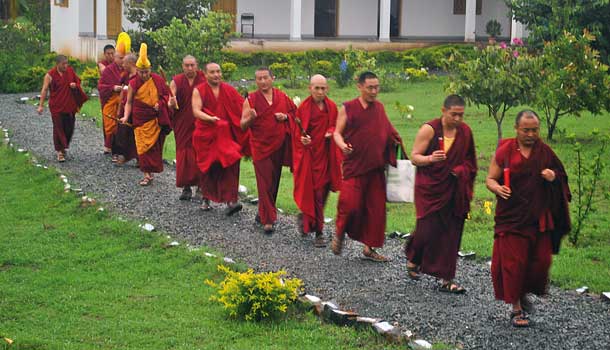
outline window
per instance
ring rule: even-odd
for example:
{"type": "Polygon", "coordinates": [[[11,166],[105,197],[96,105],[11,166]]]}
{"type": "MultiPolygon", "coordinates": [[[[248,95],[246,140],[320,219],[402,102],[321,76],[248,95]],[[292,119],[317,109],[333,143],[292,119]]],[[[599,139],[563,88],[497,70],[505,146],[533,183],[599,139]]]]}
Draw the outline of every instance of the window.
{"type": "Polygon", "coordinates": [[[54,0],[54,5],[62,7],[69,7],[69,0],[54,0]]]}
{"type": "MultiPolygon", "coordinates": [[[[455,15],[465,15],[466,11],[466,1],[468,0],[454,0],[453,13],[455,15]]],[[[482,0],[476,0],[476,15],[481,15],[482,7],[482,0]]]]}

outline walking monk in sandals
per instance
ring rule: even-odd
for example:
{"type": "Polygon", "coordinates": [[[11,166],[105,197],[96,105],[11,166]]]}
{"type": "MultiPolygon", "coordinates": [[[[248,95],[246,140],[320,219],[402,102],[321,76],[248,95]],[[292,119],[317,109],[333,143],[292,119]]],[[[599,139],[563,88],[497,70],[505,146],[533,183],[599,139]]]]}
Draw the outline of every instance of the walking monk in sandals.
{"type": "Polygon", "coordinates": [[[461,294],[466,290],[454,281],[456,271],[457,259],[464,223],[470,208],[477,168],[474,140],[469,126],[463,123],[465,103],[461,96],[451,95],[444,100],[441,117],[425,123],[417,133],[412,152],[411,160],[417,167],[415,186],[416,228],[412,238],[406,246],[407,264],[407,272],[409,277],[416,280],[420,278],[420,271],[431,276],[441,279],[440,291],[461,294]]]}
{"type": "Polygon", "coordinates": [[[518,113],[515,124],[516,138],[502,140],[491,162],[486,182],[487,188],[496,195],[497,203],[495,218],[494,241],[491,272],[496,299],[512,305],[511,324],[515,327],[526,327],[530,325],[528,314],[533,311],[533,306],[527,297],[528,293],[543,295],[547,293],[552,254],[558,254],[561,238],[570,231],[570,214],[568,206],[571,196],[566,172],[561,162],[552,150],[539,137],[540,119],[534,111],[525,110],[518,113]]]}
{"type": "Polygon", "coordinates": [[[142,42],[138,60],[136,64],[137,76],[130,81],[122,123],[126,123],[131,114],[140,169],[144,174],[144,178],[138,183],[142,186],[149,186],[153,180],[153,173],[159,173],[163,171],[163,161],[162,154],[165,137],[171,131],[168,107],[170,91],[163,78],[157,74],[151,73],[151,64],[147,56],[147,45],[142,42]]]}

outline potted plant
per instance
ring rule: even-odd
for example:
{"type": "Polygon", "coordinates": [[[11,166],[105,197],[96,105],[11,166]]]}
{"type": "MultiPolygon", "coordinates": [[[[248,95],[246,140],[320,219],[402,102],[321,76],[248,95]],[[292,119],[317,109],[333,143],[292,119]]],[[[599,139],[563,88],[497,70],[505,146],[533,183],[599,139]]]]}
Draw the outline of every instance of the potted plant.
{"type": "Polygon", "coordinates": [[[492,19],[487,22],[486,27],[486,32],[488,35],[488,40],[490,45],[492,45],[496,43],[496,38],[501,35],[502,31],[502,27],[500,23],[496,20],[492,19]]]}

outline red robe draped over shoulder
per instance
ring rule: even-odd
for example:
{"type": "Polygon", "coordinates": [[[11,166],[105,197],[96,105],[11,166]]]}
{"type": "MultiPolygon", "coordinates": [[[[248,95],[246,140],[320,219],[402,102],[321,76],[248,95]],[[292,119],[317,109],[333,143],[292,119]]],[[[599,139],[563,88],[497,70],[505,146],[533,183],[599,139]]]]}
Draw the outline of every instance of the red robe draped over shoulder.
{"type": "MultiPolygon", "coordinates": [[[[97,86],[100,98],[100,102],[102,110],[102,114],[108,116],[116,118],[119,117],[118,113],[120,109],[120,105],[121,101],[120,92],[114,92],[114,86],[121,86],[125,76],[127,75],[120,66],[115,63],[112,63],[105,68],[101,75],[97,86]]],[[[118,122],[109,118],[102,116],[103,130],[104,131],[105,147],[111,148],[113,142],[113,136],[116,132],[118,127],[118,122]]]]}
{"type": "Polygon", "coordinates": [[[170,114],[176,145],[176,187],[194,186],[199,184],[201,174],[197,166],[195,152],[193,148],[192,141],[193,132],[195,129],[195,120],[192,109],[192,93],[196,86],[206,81],[204,74],[198,70],[191,85],[184,72],[173,77],[176,87],[176,97],[179,109],[170,114]]]}
{"type": "Polygon", "coordinates": [[[353,152],[343,158],[343,178],[337,211],[336,234],[341,235],[346,232],[349,237],[371,247],[379,247],[383,246],[385,235],[386,218],[385,164],[396,165],[396,157],[395,142],[401,139],[387,117],[383,104],[377,101],[369,104],[365,110],[358,98],[344,103],[347,119],[343,137],[345,142],[352,145],[353,152]]]}
{"type": "Polygon", "coordinates": [[[49,109],[52,115],[56,115],[61,113],[74,114],[79,111],[83,104],[89,99],[82,89],[80,79],[76,74],[72,68],[68,66],[66,71],[61,75],[56,68],[49,70],[48,73],[52,79],[50,86],[49,109]],[[76,83],[76,88],[74,89],[70,88],[70,83],[76,83]]]}
{"type": "Polygon", "coordinates": [[[296,116],[301,122],[302,127],[312,139],[312,143],[306,147],[301,141],[302,134],[296,123],[293,124],[292,137],[294,189],[293,193],[296,204],[302,212],[310,217],[316,217],[315,204],[315,190],[321,188],[330,183],[330,190],[335,192],[340,189],[341,181],[341,152],[331,138],[326,138],[324,134],[334,132],[338,112],[335,103],[328,98],[324,98],[325,110],[321,111],[311,96],[302,102],[296,112],[296,116]]]}
{"type": "MultiPolygon", "coordinates": [[[[251,133],[250,142],[253,161],[261,160],[266,158],[286,144],[286,140],[290,135],[290,124],[294,117],[297,108],[289,97],[280,90],[273,88],[273,101],[270,106],[265,97],[261,91],[257,91],[249,94],[248,99],[250,107],[256,110],[257,116],[250,126],[251,133]],[[278,122],[274,114],[279,112],[288,114],[289,118],[287,122],[278,122]]],[[[286,166],[292,166],[291,155],[289,151],[285,153],[282,164],[286,166]]]]}

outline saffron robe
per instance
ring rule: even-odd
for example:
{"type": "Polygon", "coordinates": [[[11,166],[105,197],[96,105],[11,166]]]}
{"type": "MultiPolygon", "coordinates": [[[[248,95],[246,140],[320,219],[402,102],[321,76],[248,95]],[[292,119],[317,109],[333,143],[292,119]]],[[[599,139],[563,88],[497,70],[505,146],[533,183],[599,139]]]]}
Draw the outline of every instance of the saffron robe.
{"type": "Polygon", "coordinates": [[[208,115],[220,118],[220,120],[213,123],[197,119],[195,123],[196,128],[192,138],[197,158],[197,164],[203,175],[201,185],[203,197],[219,203],[233,203],[238,201],[239,171],[239,165],[242,154],[242,145],[238,142],[243,139],[243,133],[240,128],[236,134],[235,130],[241,118],[241,111],[244,99],[231,85],[223,82],[219,85],[218,97],[215,96],[211,87],[207,82],[196,86],[202,101],[202,111],[208,115]]]}
{"type": "Polygon", "coordinates": [[[137,151],[139,159],[140,171],[150,173],[154,172],[159,173],[163,171],[163,163],[162,154],[165,137],[171,131],[169,115],[167,104],[170,92],[163,78],[156,74],[151,73],[151,78],[145,82],[141,80],[138,76],[129,83],[133,91],[132,116],[137,151]],[[157,112],[154,107],[157,102],[159,107],[157,112]]]}
{"type": "Polygon", "coordinates": [[[47,72],[52,78],[49,88],[50,92],[49,99],[49,109],[51,114],[53,125],[53,137],[54,147],[56,151],[63,151],[68,148],[74,131],[75,123],[75,114],[82,106],[88,98],[82,89],[80,80],[71,67],[67,67],[67,70],[61,75],[55,67],[47,72]],[[70,88],[70,83],[76,83],[76,89],[70,88]]]}
{"type": "Polygon", "coordinates": [[[386,211],[385,165],[389,163],[396,166],[396,156],[395,143],[401,139],[387,117],[383,104],[377,101],[369,104],[365,110],[358,98],[344,103],[347,119],[344,134],[345,143],[352,145],[353,149],[352,153],[344,156],[342,165],[343,177],[339,198],[336,223],[336,235],[347,233],[349,237],[371,247],[382,247],[385,239],[386,211]]]}
{"type": "MultiPolygon", "coordinates": [[[[548,287],[549,273],[553,253],[558,253],[562,237],[570,231],[571,227],[568,203],[571,199],[567,175],[561,162],[550,148],[540,140],[535,143],[527,159],[521,153],[516,139],[502,140],[496,152],[496,163],[502,168],[510,168],[510,186],[512,193],[510,198],[505,200],[498,196],[495,218],[495,235],[492,259],[492,277],[496,299],[513,304],[527,293],[542,295],[546,293],[548,287]],[[552,182],[545,181],[540,174],[546,168],[553,170],[557,178],[552,182]]],[[[503,178],[498,182],[503,185],[503,178]]]]}
{"type": "MultiPolygon", "coordinates": [[[[406,254],[409,261],[417,265],[421,266],[422,272],[448,281],[455,277],[457,258],[465,219],[470,209],[477,169],[475,146],[471,130],[467,124],[462,123],[457,127],[455,139],[446,154],[447,160],[418,168],[415,183],[416,229],[410,242],[406,247],[406,254]]],[[[438,137],[443,137],[441,118],[426,123],[434,129],[434,135],[424,155],[429,155],[439,149],[438,137]]]]}
{"type": "Polygon", "coordinates": [[[284,93],[274,87],[272,101],[270,105],[260,90],[248,95],[249,106],[257,111],[257,116],[250,126],[250,145],[257,184],[259,200],[258,205],[259,215],[262,225],[274,224],[277,218],[276,200],[280,182],[282,166],[292,166],[290,124],[294,118],[296,107],[290,98],[284,93]],[[288,115],[288,121],[278,121],[274,113],[283,113],[288,115]]]}
{"type": "Polygon", "coordinates": [[[194,186],[199,184],[201,174],[197,166],[195,152],[193,148],[192,141],[193,132],[195,128],[195,120],[192,109],[192,93],[194,88],[206,80],[203,72],[198,70],[191,86],[188,79],[183,73],[175,76],[173,79],[176,85],[176,98],[179,108],[178,110],[174,110],[170,117],[174,134],[176,146],[176,187],[194,186]]]}
{"type": "Polygon", "coordinates": [[[102,116],[104,139],[104,146],[108,148],[112,148],[112,139],[117,130],[118,122],[104,116],[109,116],[115,118],[119,117],[119,113],[121,101],[121,92],[115,92],[114,87],[118,85],[121,86],[126,74],[120,66],[115,63],[106,66],[106,67],[101,75],[97,86],[100,98],[100,102],[103,116],[102,116]]]}
{"type": "Polygon", "coordinates": [[[301,141],[302,132],[296,123],[293,123],[292,137],[294,189],[293,193],[296,204],[303,214],[303,232],[322,232],[324,221],[324,206],[330,189],[335,192],[339,190],[341,182],[340,151],[331,138],[325,138],[326,133],[333,133],[336,125],[337,111],[335,103],[326,97],[324,101],[324,110],[320,110],[311,96],[302,102],[295,115],[301,122],[303,128],[313,141],[306,147],[301,141]]]}

